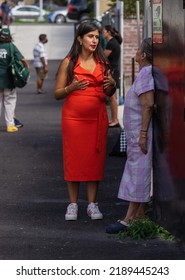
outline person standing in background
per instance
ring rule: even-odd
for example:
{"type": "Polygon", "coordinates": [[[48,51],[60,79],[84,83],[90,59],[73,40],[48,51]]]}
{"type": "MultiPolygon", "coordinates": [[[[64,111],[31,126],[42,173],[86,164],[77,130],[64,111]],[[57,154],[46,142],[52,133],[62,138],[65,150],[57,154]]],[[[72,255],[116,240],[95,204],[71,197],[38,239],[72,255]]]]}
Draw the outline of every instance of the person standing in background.
{"type": "Polygon", "coordinates": [[[11,9],[11,8],[7,0],[3,1],[5,2],[2,2],[1,6],[2,12],[2,26],[4,25],[8,25],[10,24],[9,19],[9,13],[11,9]]]}
{"type": "MultiPolygon", "coordinates": [[[[118,90],[120,87],[120,57],[121,49],[120,45],[122,42],[122,38],[118,31],[110,25],[105,25],[102,31],[102,33],[104,38],[107,42],[104,52],[110,63],[111,71],[114,78],[116,82],[116,86],[118,90]]],[[[109,127],[119,127],[118,114],[118,105],[116,95],[115,93],[110,99],[111,119],[109,123],[109,127]]]]}
{"type": "Polygon", "coordinates": [[[47,55],[44,46],[48,41],[47,35],[45,34],[40,34],[39,37],[39,41],[35,46],[33,50],[34,62],[34,66],[36,70],[37,76],[37,92],[35,93],[40,94],[44,92],[42,90],[44,81],[48,72],[48,64],[47,55]]]}
{"type": "MultiPolygon", "coordinates": [[[[19,130],[16,126],[14,117],[17,98],[16,88],[14,86],[11,72],[10,72],[9,68],[11,60],[10,44],[12,44],[12,37],[8,28],[2,28],[0,31],[0,116],[1,114],[2,107],[4,107],[5,115],[5,120],[7,128],[7,132],[15,132],[19,130]]],[[[29,68],[29,66],[26,60],[14,44],[14,56],[19,60],[21,60],[24,65],[28,68],[29,68]]]]}

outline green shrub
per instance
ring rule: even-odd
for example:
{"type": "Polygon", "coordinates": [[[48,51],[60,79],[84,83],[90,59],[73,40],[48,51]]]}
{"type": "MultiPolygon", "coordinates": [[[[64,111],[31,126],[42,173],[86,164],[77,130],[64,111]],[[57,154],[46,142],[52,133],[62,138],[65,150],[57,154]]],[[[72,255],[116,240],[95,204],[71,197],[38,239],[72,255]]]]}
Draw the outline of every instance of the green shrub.
{"type": "Polygon", "coordinates": [[[142,239],[151,239],[155,238],[160,237],[167,240],[168,239],[173,240],[174,238],[168,231],[164,229],[160,226],[148,218],[144,218],[146,219],[137,219],[129,223],[129,225],[127,229],[123,232],[121,232],[118,234],[119,238],[123,238],[130,237],[133,239],[137,240],[142,239]]]}

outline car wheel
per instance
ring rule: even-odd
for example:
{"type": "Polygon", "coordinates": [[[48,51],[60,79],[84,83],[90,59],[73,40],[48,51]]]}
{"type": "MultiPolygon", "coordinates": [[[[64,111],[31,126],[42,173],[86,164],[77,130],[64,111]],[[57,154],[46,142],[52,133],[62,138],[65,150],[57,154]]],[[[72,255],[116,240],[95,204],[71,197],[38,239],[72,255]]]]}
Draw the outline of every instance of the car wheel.
{"type": "Polygon", "coordinates": [[[55,23],[60,24],[66,22],[66,19],[64,15],[57,15],[55,19],[55,23]]]}

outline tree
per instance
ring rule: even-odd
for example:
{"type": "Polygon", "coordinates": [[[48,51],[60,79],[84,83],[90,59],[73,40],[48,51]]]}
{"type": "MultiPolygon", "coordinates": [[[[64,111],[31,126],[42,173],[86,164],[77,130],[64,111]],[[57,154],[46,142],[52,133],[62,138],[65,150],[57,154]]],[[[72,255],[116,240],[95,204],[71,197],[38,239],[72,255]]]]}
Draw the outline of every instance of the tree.
{"type": "MultiPolygon", "coordinates": [[[[67,0],[54,0],[52,1],[55,5],[56,4],[60,6],[66,6],[67,4],[67,0]]],[[[45,0],[43,0],[43,1],[44,1],[45,0]]]]}
{"type": "MultiPolygon", "coordinates": [[[[139,1],[140,5],[140,11],[142,15],[143,11],[143,0],[118,0],[124,2],[124,17],[127,18],[131,18],[136,17],[136,2],[139,1]]],[[[116,6],[116,2],[118,1],[114,0],[109,0],[109,4],[108,4],[110,8],[115,8],[116,6]]]]}

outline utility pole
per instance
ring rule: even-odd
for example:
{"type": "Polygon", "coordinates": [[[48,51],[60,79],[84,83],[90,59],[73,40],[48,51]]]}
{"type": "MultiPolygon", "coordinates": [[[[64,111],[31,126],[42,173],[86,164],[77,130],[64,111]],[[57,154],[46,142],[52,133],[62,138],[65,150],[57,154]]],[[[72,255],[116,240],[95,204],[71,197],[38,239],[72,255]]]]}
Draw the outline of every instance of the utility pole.
{"type": "Polygon", "coordinates": [[[123,39],[123,41],[121,45],[120,65],[120,92],[119,96],[120,98],[120,102],[118,103],[122,103],[124,92],[124,85],[123,81],[124,69],[123,57],[124,47],[124,2],[122,1],[117,0],[116,5],[117,10],[119,10],[118,16],[119,14],[119,21],[118,19],[119,25],[119,31],[123,39]]]}
{"type": "Polygon", "coordinates": [[[39,14],[38,21],[40,21],[40,22],[44,20],[42,13],[43,5],[43,0],[39,0],[40,16],[39,14]]]}
{"type": "Polygon", "coordinates": [[[139,1],[136,1],[136,7],[137,21],[137,28],[138,42],[138,47],[140,47],[140,5],[139,1]]]}
{"type": "Polygon", "coordinates": [[[143,25],[144,29],[143,30],[144,34],[144,38],[148,37],[152,37],[152,15],[151,0],[145,0],[144,3],[144,17],[143,21],[144,21],[143,25]]]}
{"type": "Polygon", "coordinates": [[[100,0],[95,0],[94,3],[94,13],[95,19],[99,20],[100,18],[100,0]]]}

